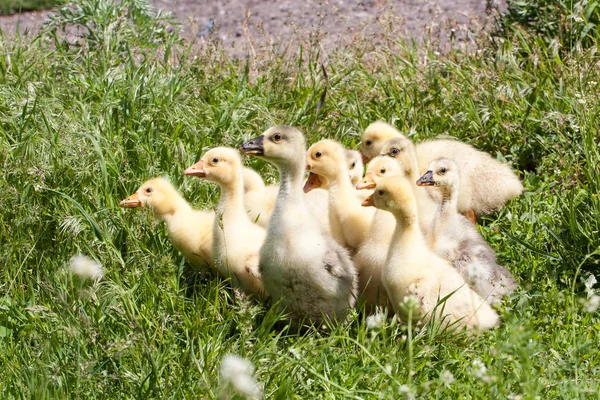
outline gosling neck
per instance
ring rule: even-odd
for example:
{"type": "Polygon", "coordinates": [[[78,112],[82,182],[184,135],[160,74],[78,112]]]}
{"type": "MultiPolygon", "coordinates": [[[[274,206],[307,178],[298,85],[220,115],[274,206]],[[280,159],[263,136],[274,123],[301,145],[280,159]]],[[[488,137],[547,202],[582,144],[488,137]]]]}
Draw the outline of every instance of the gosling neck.
{"type": "Polygon", "coordinates": [[[354,194],[354,189],[350,180],[349,175],[349,171],[347,167],[341,163],[339,168],[337,168],[334,174],[325,178],[329,181],[330,192],[334,193],[340,197],[343,197],[346,201],[351,198],[354,194]]]}
{"type": "Polygon", "coordinates": [[[217,208],[218,214],[223,216],[225,218],[232,216],[247,215],[244,206],[244,185],[242,171],[235,173],[229,182],[220,183],[221,193],[219,204],[217,208]]]}
{"type": "Polygon", "coordinates": [[[441,213],[446,214],[457,210],[457,204],[458,200],[457,197],[458,189],[457,185],[446,185],[448,186],[443,186],[439,188],[439,192],[441,196],[441,200],[439,209],[441,213]]]}
{"type": "Polygon", "coordinates": [[[280,173],[280,188],[278,196],[277,203],[284,202],[280,205],[283,207],[285,202],[299,202],[303,201],[303,194],[302,187],[303,187],[305,158],[288,165],[277,165],[280,173]]]}
{"type": "Polygon", "coordinates": [[[168,224],[172,223],[174,219],[183,214],[192,210],[191,206],[187,202],[182,196],[175,192],[167,196],[158,204],[153,206],[152,210],[157,219],[165,221],[168,224]]]}
{"type": "Polygon", "coordinates": [[[398,244],[401,248],[409,248],[423,246],[427,246],[421,230],[419,220],[415,209],[407,213],[393,213],[396,220],[396,229],[394,235],[394,242],[398,244]]]}

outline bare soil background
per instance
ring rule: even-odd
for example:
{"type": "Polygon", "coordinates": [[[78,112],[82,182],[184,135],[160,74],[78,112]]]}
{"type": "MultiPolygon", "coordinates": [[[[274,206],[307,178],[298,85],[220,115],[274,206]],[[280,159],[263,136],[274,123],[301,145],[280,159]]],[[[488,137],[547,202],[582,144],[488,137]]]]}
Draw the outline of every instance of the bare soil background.
{"type": "MultiPolygon", "coordinates": [[[[151,0],[156,9],[172,13],[177,21],[181,23],[183,37],[197,39],[199,44],[208,38],[220,40],[231,55],[241,57],[251,53],[259,46],[277,46],[284,47],[300,37],[318,37],[323,50],[352,45],[358,42],[377,42],[382,29],[395,32],[399,35],[419,41],[426,39],[438,41],[443,49],[451,45],[467,45],[490,19],[490,8],[506,11],[506,0],[320,0],[151,0]]],[[[18,29],[22,32],[36,33],[50,11],[29,12],[0,17],[0,27],[6,35],[14,34],[18,29]]]]}

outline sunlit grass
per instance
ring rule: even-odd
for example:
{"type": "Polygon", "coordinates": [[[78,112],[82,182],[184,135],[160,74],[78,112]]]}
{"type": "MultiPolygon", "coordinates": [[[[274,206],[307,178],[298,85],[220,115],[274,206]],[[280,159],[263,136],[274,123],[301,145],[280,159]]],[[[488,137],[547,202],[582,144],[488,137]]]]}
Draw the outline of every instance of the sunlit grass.
{"type": "MultiPolygon", "coordinates": [[[[327,60],[327,96],[317,118],[316,109],[326,84],[317,50],[306,46],[300,55],[259,54],[252,67],[211,48],[193,55],[168,28],[168,21],[151,19],[142,1],[110,2],[87,0],[59,15],[48,31],[35,38],[0,39],[0,260],[0,363],[3,372],[0,389],[8,397],[59,398],[183,397],[214,398],[225,396],[219,377],[219,365],[225,354],[234,353],[252,361],[267,398],[509,398],[593,398],[599,396],[598,313],[585,312],[580,301],[587,296],[584,283],[591,272],[598,276],[600,216],[598,102],[600,75],[597,47],[562,53],[531,36],[481,44],[481,50],[437,55],[427,47],[416,48],[395,40],[369,54],[344,49],[327,60]],[[305,132],[310,143],[327,136],[355,147],[361,130],[376,119],[390,121],[416,140],[443,135],[454,136],[511,163],[523,179],[527,192],[496,215],[482,220],[481,231],[522,286],[500,308],[503,326],[477,337],[411,328],[390,319],[377,329],[367,330],[365,313],[359,310],[328,332],[310,331],[297,333],[286,328],[279,313],[236,294],[224,281],[193,275],[168,242],[164,228],[143,210],[121,210],[117,204],[150,176],[167,176],[196,207],[214,207],[217,197],[215,186],[184,178],[182,171],[213,145],[237,146],[276,123],[294,124],[305,132]],[[104,265],[105,277],[96,284],[70,277],[68,261],[81,252],[104,265]],[[85,23],[94,32],[69,43],[61,38],[61,22],[85,23]]],[[[276,176],[273,167],[259,160],[246,160],[272,181],[276,176]]]]}
{"type": "Polygon", "coordinates": [[[20,12],[52,8],[53,7],[63,2],[63,0],[0,0],[0,15],[7,15],[20,12]]]}

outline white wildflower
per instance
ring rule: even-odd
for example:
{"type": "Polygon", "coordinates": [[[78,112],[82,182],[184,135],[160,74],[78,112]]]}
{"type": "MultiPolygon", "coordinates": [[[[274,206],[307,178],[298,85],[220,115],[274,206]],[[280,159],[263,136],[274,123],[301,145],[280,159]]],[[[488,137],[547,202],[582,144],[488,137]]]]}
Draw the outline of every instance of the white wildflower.
{"type": "Polygon", "coordinates": [[[473,362],[473,375],[478,379],[480,379],[487,382],[489,379],[487,375],[487,369],[484,363],[479,359],[475,359],[473,362]]]}
{"type": "Polygon", "coordinates": [[[600,296],[594,294],[590,295],[587,299],[583,301],[583,306],[586,311],[591,313],[597,311],[600,306],[600,296]]]}
{"type": "Polygon", "coordinates": [[[102,265],[101,265],[94,260],[82,254],[77,255],[72,257],[69,262],[69,268],[72,273],[78,276],[83,279],[99,280],[103,277],[104,273],[102,265]]]}
{"type": "Polygon", "coordinates": [[[589,296],[591,296],[593,294],[593,290],[592,290],[597,281],[594,275],[592,274],[590,274],[586,280],[585,283],[586,291],[588,295],[589,296]]]}
{"type": "Polygon", "coordinates": [[[398,389],[400,393],[401,394],[402,394],[405,399],[414,399],[414,396],[411,389],[408,385],[402,384],[398,389]]]}
{"type": "Polygon", "coordinates": [[[220,369],[221,378],[232,386],[241,394],[248,398],[255,399],[262,397],[262,390],[259,385],[252,376],[254,372],[254,367],[252,363],[236,355],[230,354],[224,357],[221,364],[220,369]]]}
{"type": "Polygon", "coordinates": [[[366,320],[366,324],[368,329],[371,330],[377,329],[381,327],[384,323],[386,319],[386,315],[384,313],[378,312],[376,314],[368,316],[366,320]]]}
{"type": "Polygon", "coordinates": [[[455,380],[454,376],[453,375],[450,371],[446,370],[445,370],[441,373],[440,374],[440,379],[444,385],[444,386],[449,387],[455,380]]]}
{"type": "Polygon", "coordinates": [[[292,347],[291,347],[288,349],[290,353],[295,357],[293,358],[299,359],[301,358],[301,354],[300,353],[296,348],[292,347]]]}
{"type": "Polygon", "coordinates": [[[407,309],[411,309],[415,307],[417,303],[417,300],[415,296],[414,295],[410,295],[408,296],[404,296],[402,303],[407,309]]]}

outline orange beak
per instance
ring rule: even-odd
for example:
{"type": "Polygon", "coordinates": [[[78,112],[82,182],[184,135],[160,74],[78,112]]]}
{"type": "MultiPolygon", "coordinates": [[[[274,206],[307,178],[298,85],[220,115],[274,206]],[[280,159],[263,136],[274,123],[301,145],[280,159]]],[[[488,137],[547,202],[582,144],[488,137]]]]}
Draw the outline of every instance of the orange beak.
{"type": "Polygon", "coordinates": [[[304,193],[307,193],[314,189],[319,188],[323,185],[318,175],[311,172],[308,177],[303,189],[304,193]]]}
{"type": "Polygon", "coordinates": [[[128,197],[120,202],[120,207],[127,208],[134,208],[143,207],[143,206],[140,200],[139,200],[137,192],[132,195],[128,197]]]}
{"type": "Polygon", "coordinates": [[[374,194],[372,194],[364,200],[361,205],[364,207],[371,206],[375,207],[374,198],[374,194]]]}
{"type": "Polygon", "coordinates": [[[372,189],[376,187],[376,184],[373,178],[373,176],[371,172],[367,172],[365,176],[360,183],[356,185],[356,189],[358,190],[367,189],[372,189]]]}
{"type": "Polygon", "coordinates": [[[196,163],[184,171],[184,175],[190,176],[194,176],[202,178],[206,178],[206,173],[203,167],[203,160],[201,160],[196,163]]]}
{"type": "Polygon", "coordinates": [[[310,164],[307,163],[305,167],[306,172],[307,171],[310,171],[312,167],[311,168],[310,164]]]}

